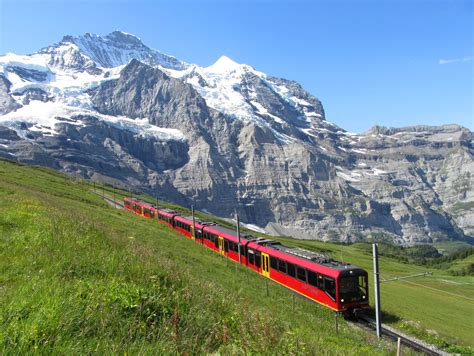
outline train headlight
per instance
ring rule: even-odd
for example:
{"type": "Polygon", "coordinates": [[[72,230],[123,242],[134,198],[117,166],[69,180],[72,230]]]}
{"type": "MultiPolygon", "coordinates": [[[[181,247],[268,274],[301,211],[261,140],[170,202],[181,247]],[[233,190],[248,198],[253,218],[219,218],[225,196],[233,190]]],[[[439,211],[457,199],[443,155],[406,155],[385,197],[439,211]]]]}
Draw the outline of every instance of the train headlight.
{"type": "Polygon", "coordinates": [[[362,299],[365,299],[367,297],[364,295],[363,294],[362,299]]]}
{"type": "Polygon", "coordinates": [[[344,301],[344,299],[339,300],[343,303],[344,301]]]}

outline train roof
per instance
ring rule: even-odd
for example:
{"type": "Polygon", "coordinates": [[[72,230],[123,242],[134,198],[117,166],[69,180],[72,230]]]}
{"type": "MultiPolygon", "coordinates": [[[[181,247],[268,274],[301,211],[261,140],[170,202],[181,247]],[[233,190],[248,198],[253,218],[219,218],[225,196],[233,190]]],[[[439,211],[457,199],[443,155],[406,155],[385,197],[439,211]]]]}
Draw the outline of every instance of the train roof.
{"type": "Polygon", "coordinates": [[[179,221],[191,223],[192,225],[192,218],[190,219],[186,217],[184,217],[180,215],[175,215],[175,217],[174,218],[179,221]]]}
{"type": "MultiPolygon", "coordinates": [[[[238,242],[238,238],[237,231],[217,224],[213,224],[205,227],[205,230],[212,233],[215,233],[222,236],[230,239],[236,242],[238,242]]],[[[245,234],[240,233],[240,243],[244,244],[250,241],[253,237],[245,234]]]]}
{"type": "Polygon", "coordinates": [[[149,203],[145,202],[144,201],[133,198],[125,197],[124,200],[141,205],[148,208],[156,208],[155,206],[149,203]]]}
{"type": "Polygon", "coordinates": [[[175,216],[179,216],[178,212],[175,211],[171,209],[161,208],[159,208],[157,209],[159,213],[161,213],[159,212],[166,214],[164,215],[175,216]]]}
{"type": "Polygon", "coordinates": [[[322,254],[317,252],[295,247],[290,247],[279,244],[280,245],[271,245],[270,248],[298,258],[318,264],[335,270],[339,270],[358,269],[359,267],[342,262],[334,260],[328,256],[322,254]]]}

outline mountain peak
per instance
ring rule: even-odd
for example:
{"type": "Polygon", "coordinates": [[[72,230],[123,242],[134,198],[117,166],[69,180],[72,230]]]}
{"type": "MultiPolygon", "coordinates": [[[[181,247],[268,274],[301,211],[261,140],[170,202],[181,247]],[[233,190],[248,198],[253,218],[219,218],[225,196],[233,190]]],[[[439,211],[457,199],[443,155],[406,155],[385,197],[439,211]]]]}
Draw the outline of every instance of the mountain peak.
{"type": "Polygon", "coordinates": [[[209,71],[223,73],[223,72],[227,72],[235,70],[241,67],[243,65],[236,62],[230,58],[224,55],[222,55],[215,63],[208,67],[207,68],[209,71]]]}
{"type": "Polygon", "coordinates": [[[118,30],[116,30],[104,37],[107,39],[115,41],[127,42],[141,45],[145,46],[144,45],[140,38],[132,34],[118,30]]]}
{"type": "Polygon", "coordinates": [[[136,36],[122,31],[116,30],[105,36],[102,36],[88,32],[83,35],[76,36],[68,35],[64,36],[60,42],[51,46],[41,49],[38,53],[47,53],[52,57],[49,61],[64,69],[71,69],[81,71],[82,63],[87,62],[97,67],[108,68],[112,68],[128,64],[134,58],[153,66],[159,65],[165,68],[181,70],[187,66],[187,64],[175,58],[148,47],[136,36]],[[73,58],[77,63],[69,64],[73,58]]]}

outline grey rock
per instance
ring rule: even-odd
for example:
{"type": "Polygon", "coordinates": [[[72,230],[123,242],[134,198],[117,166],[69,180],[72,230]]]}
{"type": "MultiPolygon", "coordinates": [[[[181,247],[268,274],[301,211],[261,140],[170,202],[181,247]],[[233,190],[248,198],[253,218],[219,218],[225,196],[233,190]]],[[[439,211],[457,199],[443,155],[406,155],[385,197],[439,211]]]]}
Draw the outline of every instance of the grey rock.
{"type": "Polygon", "coordinates": [[[18,92],[13,93],[13,96],[17,97],[21,97],[21,101],[23,105],[27,105],[33,100],[39,100],[37,101],[47,102],[52,100],[54,99],[50,96],[43,90],[39,88],[27,88],[26,90],[18,92]]]}
{"type": "Polygon", "coordinates": [[[10,94],[10,90],[11,84],[4,76],[0,75],[0,115],[3,115],[15,110],[22,106],[16,102],[10,94]]]}
{"type": "Polygon", "coordinates": [[[45,82],[49,77],[48,73],[46,72],[32,69],[16,66],[9,66],[7,70],[10,72],[17,74],[19,77],[25,80],[30,81],[45,82]]]}
{"type": "MultiPolygon", "coordinates": [[[[136,37],[118,31],[103,38],[90,34],[80,37],[66,37],[58,44],[39,51],[50,55],[52,66],[68,70],[98,73],[119,63],[126,64],[118,78],[106,81],[87,91],[94,110],[89,114],[58,118],[54,128],[38,127],[28,122],[18,122],[7,128],[0,127],[0,155],[21,161],[49,166],[71,174],[142,190],[163,199],[209,211],[223,217],[231,217],[236,209],[244,222],[264,227],[271,233],[301,238],[333,241],[384,240],[404,245],[427,243],[452,239],[472,241],[474,234],[474,155],[472,131],[457,125],[387,128],[378,126],[361,135],[350,134],[326,120],[322,103],[295,82],[275,77],[260,77],[244,66],[242,80],[232,89],[242,95],[254,112],[256,120],[242,120],[231,113],[225,114],[209,107],[199,90],[210,86],[197,70],[189,69],[181,79],[172,78],[157,66],[174,69],[188,68],[187,64],[148,48],[136,37]],[[147,119],[151,125],[181,130],[187,139],[159,139],[153,136],[141,135],[102,119],[100,115],[123,116],[133,119],[147,119]],[[292,100],[278,91],[282,89],[291,94],[292,100]]],[[[6,113],[19,107],[9,92],[9,83],[4,78],[0,82],[0,108],[6,113]]],[[[33,100],[52,100],[44,91],[32,90],[16,93],[26,106],[33,100]]],[[[22,74],[39,81],[34,72],[22,74]]]]}

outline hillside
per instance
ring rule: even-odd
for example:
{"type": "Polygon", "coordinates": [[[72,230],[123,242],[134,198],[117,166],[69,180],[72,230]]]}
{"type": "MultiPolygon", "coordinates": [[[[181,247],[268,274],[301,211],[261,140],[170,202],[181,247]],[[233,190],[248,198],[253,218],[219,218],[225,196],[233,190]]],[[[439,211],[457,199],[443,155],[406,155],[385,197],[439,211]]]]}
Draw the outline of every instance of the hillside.
{"type": "MultiPolygon", "coordinates": [[[[343,320],[339,320],[339,334],[335,336],[334,313],[297,297],[282,287],[270,284],[267,298],[263,279],[230,262],[161,225],[111,207],[93,193],[90,185],[47,169],[0,161],[0,312],[2,319],[0,330],[0,349],[2,353],[39,351],[47,353],[111,352],[118,353],[206,353],[213,352],[232,353],[252,351],[265,354],[284,353],[374,354],[393,352],[395,346],[378,340],[343,320]]],[[[387,320],[416,335],[418,327],[435,329],[439,336],[433,336],[433,332],[420,335],[452,351],[468,350],[452,342],[472,346],[472,277],[455,277],[437,270],[432,279],[382,285],[383,310],[393,316],[387,320]],[[450,290],[451,296],[438,293],[439,289],[450,290]],[[432,289],[414,287],[415,283],[432,289]]],[[[365,249],[357,245],[346,246],[315,242],[281,239],[290,244],[325,250],[370,270],[370,257],[365,249]]],[[[385,277],[412,273],[423,269],[384,258],[380,264],[385,277]]]]}
{"type": "Polygon", "coordinates": [[[402,245],[410,245],[455,240],[472,242],[474,221],[474,163],[473,136],[470,130],[455,124],[439,126],[415,126],[399,128],[374,127],[365,133],[355,134],[346,131],[330,121],[320,100],[297,82],[273,76],[224,56],[211,65],[204,67],[184,62],[148,47],[133,35],[115,31],[107,35],[66,36],[60,41],[29,55],[8,54],[0,57],[0,156],[22,162],[47,166],[76,176],[130,186],[184,205],[194,202],[197,207],[227,218],[237,209],[244,222],[257,225],[272,234],[339,242],[363,241],[368,237],[402,245]]]}
{"type": "Polygon", "coordinates": [[[153,222],[140,219],[130,213],[112,208],[91,192],[89,186],[47,169],[24,166],[0,161],[0,314],[2,318],[0,329],[0,352],[5,354],[38,352],[47,353],[233,353],[255,352],[269,354],[279,352],[296,354],[321,352],[350,354],[385,353],[393,347],[340,320],[339,336],[334,334],[334,314],[298,298],[292,310],[291,293],[277,286],[270,286],[270,298],[266,297],[264,280],[225,260],[178,234],[153,222]]]}

